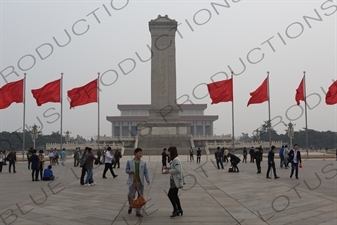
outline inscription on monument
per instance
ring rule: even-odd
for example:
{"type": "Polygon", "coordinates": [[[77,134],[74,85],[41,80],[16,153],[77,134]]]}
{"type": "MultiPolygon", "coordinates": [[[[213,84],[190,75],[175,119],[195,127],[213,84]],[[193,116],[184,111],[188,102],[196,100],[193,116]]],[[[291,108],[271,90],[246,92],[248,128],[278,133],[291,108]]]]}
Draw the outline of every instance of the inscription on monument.
{"type": "Polygon", "coordinates": [[[152,130],[152,134],[155,135],[164,135],[162,134],[176,135],[176,127],[153,127],[152,130]]]}
{"type": "Polygon", "coordinates": [[[161,62],[160,71],[161,77],[160,86],[160,90],[161,96],[166,96],[167,94],[167,76],[167,71],[166,56],[164,51],[162,51],[161,54],[161,59],[160,64],[161,62]]]}
{"type": "Polygon", "coordinates": [[[179,127],[179,134],[185,135],[189,133],[188,132],[187,127],[179,127]]]}

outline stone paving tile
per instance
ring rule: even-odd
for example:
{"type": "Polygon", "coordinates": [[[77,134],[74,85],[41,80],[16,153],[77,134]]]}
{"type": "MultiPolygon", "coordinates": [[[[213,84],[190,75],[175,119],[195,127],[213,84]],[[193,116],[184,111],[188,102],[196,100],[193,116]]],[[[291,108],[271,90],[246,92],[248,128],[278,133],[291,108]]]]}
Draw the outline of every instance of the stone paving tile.
{"type": "Polygon", "coordinates": [[[33,211],[30,212],[25,214],[26,215],[18,214],[16,215],[20,215],[19,218],[22,219],[29,220],[42,217],[47,217],[45,216],[49,214],[43,214],[33,211]]]}
{"type": "Polygon", "coordinates": [[[309,217],[313,217],[317,216],[321,214],[321,212],[313,211],[308,211],[304,212],[298,213],[292,215],[288,215],[284,217],[274,218],[276,217],[274,217],[267,221],[271,223],[269,224],[273,224],[279,222],[283,222],[292,223],[294,221],[299,221],[304,220],[309,217]]]}
{"type": "Polygon", "coordinates": [[[317,207],[321,207],[313,204],[309,204],[311,205],[305,205],[294,208],[289,210],[285,210],[280,212],[275,212],[274,210],[271,212],[267,213],[264,211],[259,212],[263,215],[263,218],[268,218],[272,216],[274,220],[280,218],[286,217],[288,216],[292,216],[292,215],[296,217],[296,216],[298,213],[307,212],[309,216],[311,213],[311,212],[315,215],[317,215],[316,212],[317,207]]]}
{"type": "MultiPolygon", "coordinates": [[[[35,221],[25,219],[19,218],[12,224],[21,225],[44,225],[47,223],[42,223],[35,221]]],[[[8,224],[10,224],[9,222],[8,224]]]]}
{"type": "Polygon", "coordinates": [[[336,225],[337,223],[337,219],[335,219],[333,220],[327,222],[321,223],[318,225],[336,225]]]}
{"type": "Polygon", "coordinates": [[[241,222],[237,224],[244,225],[265,225],[269,224],[259,218],[249,218],[251,219],[246,219],[243,221],[238,221],[241,222]]]}
{"type": "Polygon", "coordinates": [[[321,214],[315,217],[317,219],[321,221],[322,222],[327,222],[337,219],[336,216],[336,212],[332,212],[324,213],[321,212],[321,214]]]}
{"type": "Polygon", "coordinates": [[[322,207],[314,209],[317,211],[326,212],[336,212],[337,215],[337,205],[336,203],[334,204],[329,205],[322,207]]]}
{"type": "MultiPolygon", "coordinates": [[[[155,214],[157,215],[153,217],[145,217],[140,221],[145,224],[177,224],[175,223],[184,224],[190,224],[194,223],[195,224],[199,224],[200,222],[203,224],[207,224],[207,223],[211,224],[215,223],[230,224],[236,224],[237,222],[230,217],[220,216],[215,217],[213,216],[205,216],[201,217],[193,216],[181,216],[173,218],[170,218],[169,215],[159,215],[155,214]]],[[[125,216],[125,218],[129,224],[133,224],[137,221],[139,221],[135,218],[132,218],[125,216]]]]}

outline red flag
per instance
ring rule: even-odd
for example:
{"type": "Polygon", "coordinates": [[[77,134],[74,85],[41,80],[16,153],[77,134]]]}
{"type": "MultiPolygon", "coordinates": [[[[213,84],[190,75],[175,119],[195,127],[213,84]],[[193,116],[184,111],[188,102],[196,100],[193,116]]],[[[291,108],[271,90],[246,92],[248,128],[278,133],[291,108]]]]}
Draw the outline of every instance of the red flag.
{"type": "Polygon", "coordinates": [[[335,81],[329,88],[329,89],[326,95],[326,104],[328,105],[332,105],[337,104],[337,81],[335,81]]]}
{"type": "Polygon", "coordinates": [[[31,90],[33,96],[36,100],[37,105],[40,106],[43,104],[50,102],[60,102],[60,93],[61,79],[59,79],[48,83],[41,88],[39,89],[35,89],[31,90]]]}
{"type": "Polygon", "coordinates": [[[83,86],[72,89],[67,92],[69,97],[71,101],[70,104],[70,108],[72,108],[76,106],[79,106],[94,102],[98,102],[98,87],[97,78],[89,83],[83,86]]]}
{"type": "Polygon", "coordinates": [[[210,98],[212,99],[212,103],[210,104],[216,104],[222,102],[234,101],[233,100],[233,84],[232,79],[228,79],[228,80],[219,81],[217,82],[211,83],[207,85],[209,94],[210,94],[210,98]]]}
{"type": "Polygon", "coordinates": [[[251,104],[257,104],[262,103],[266,101],[268,101],[269,97],[268,96],[268,78],[266,78],[262,84],[253,92],[250,93],[251,97],[248,102],[247,107],[251,104]]]}
{"type": "Polygon", "coordinates": [[[23,93],[24,79],[21,80],[9,83],[0,88],[0,109],[4,109],[8,107],[13,103],[22,103],[23,101],[23,93]]]}
{"type": "Polygon", "coordinates": [[[303,78],[300,83],[297,89],[296,90],[295,101],[296,99],[297,105],[301,105],[300,104],[301,99],[302,101],[306,100],[304,98],[304,78],[303,78]]]}

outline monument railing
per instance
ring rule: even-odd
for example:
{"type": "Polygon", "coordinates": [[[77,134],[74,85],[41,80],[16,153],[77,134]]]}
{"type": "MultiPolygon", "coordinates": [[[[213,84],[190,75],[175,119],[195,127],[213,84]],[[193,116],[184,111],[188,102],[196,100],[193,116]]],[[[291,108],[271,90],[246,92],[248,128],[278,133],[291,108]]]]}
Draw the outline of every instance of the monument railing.
{"type": "MultiPolygon", "coordinates": [[[[235,148],[242,148],[247,147],[245,148],[257,147],[262,146],[262,148],[269,148],[269,142],[259,142],[255,141],[257,142],[235,142],[235,148]]],[[[206,144],[207,147],[213,149],[218,147],[222,148],[223,147],[228,148],[232,148],[232,143],[230,142],[225,142],[221,143],[217,142],[216,143],[207,141],[206,144]]],[[[273,145],[277,148],[279,148],[283,145],[282,141],[272,141],[271,145],[273,145]]]]}
{"type": "Polygon", "coordinates": [[[193,140],[232,140],[232,136],[229,134],[227,135],[191,135],[191,138],[193,138],[193,140]]]}
{"type": "MultiPolygon", "coordinates": [[[[231,140],[232,138],[230,134],[226,135],[191,135],[191,138],[194,140],[231,140]]],[[[105,136],[100,136],[100,142],[104,142],[123,141],[135,141],[137,140],[139,136],[137,135],[136,137],[132,136],[117,136],[111,137],[105,136]]],[[[160,134],[156,135],[152,135],[155,137],[179,137],[179,135],[171,134],[160,134]]],[[[146,137],[146,135],[143,136],[146,137]]]]}
{"type": "MultiPolygon", "coordinates": [[[[121,141],[131,141],[135,140],[135,137],[133,136],[112,136],[114,137],[108,136],[110,137],[106,136],[100,136],[100,142],[104,141],[106,142],[121,141]]],[[[97,139],[96,140],[97,142],[97,139]]]]}
{"type": "MultiPolygon", "coordinates": [[[[64,143],[62,144],[62,148],[64,148],[67,150],[74,150],[79,147],[81,149],[85,149],[85,147],[89,147],[93,149],[97,149],[98,146],[96,142],[86,142],[88,143],[83,143],[79,144],[75,143],[64,143]]],[[[101,148],[103,148],[107,146],[108,145],[113,148],[116,147],[122,147],[122,143],[115,143],[117,142],[109,143],[101,142],[99,146],[101,148]]],[[[46,150],[48,150],[51,148],[55,148],[59,150],[60,144],[61,143],[46,143],[46,150]]]]}

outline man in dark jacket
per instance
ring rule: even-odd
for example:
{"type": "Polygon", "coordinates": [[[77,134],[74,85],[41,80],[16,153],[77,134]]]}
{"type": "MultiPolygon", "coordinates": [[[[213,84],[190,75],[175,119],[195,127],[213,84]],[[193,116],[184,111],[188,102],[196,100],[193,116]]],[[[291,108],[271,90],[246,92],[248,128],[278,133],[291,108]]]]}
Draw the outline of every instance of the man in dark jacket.
{"type": "Polygon", "coordinates": [[[39,158],[36,154],[37,151],[34,148],[32,151],[31,161],[32,177],[32,181],[39,181],[38,177],[39,165],[39,158]]]}
{"type": "Polygon", "coordinates": [[[116,168],[120,168],[120,158],[122,158],[121,150],[118,148],[117,148],[114,154],[115,163],[114,167],[115,169],[118,163],[118,167],[116,168]]]}
{"type": "Polygon", "coordinates": [[[247,152],[248,154],[246,147],[244,147],[243,152],[243,162],[247,163],[247,152]]]}
{"type": "Polygon", "coordinates": [[[166,151],[168,149],[164,148],[162,154],[161,153],[162,157],[162,166],[164,167],[165,166],[166,168],[167,162],[166,164],[168,155],[166,151]]]}
{"type": "Polygon", "coordinates": [[[78,148],[77,147],[74,151],[74,156],[73,154],[74,162],[74,167],[75,167],[79,165],[79,160],[80,156],[78,148]]]}
{"type": "Polygon", "coordinates": [[[218,169],[220,169],[220,164],[223,170],[224,168],[222,160],[222,156],[223,158],[222,153],[220,150],[220,147],[217,147],[217,151],[215,153],[215,157],[218,169]]]}
{"type": "Polygon", "coordinates": [[[17,160],[16,155],[16,153],[14,149],[12,149],[10,153],[9,153],[7,157],[9,162],[9,173],[11,173],[11,168],[13,165],[13,172],[16,173],[15,164],[17,160]]]}
{"type": "Polygon", "coordinates": [[[256,148],[255,155],[254,153],[255,157],[255,160],[257,168],[257,174],[260,174],[261,173],[261,169],[262,153],[262,149],[260,148],[256,148]]]}
{"type": "Polygon", "coordinates": [[[99,164],[103,164],[101,162],[102,150],[100,149],[98,149],[97,154],[97,156],[99,164]]]}
{"type": "Polygon", "coordinates": [[[268,154],[268,168],[266,176],[267,179],[271,179],[269,175],[271,168],[273,169],[274,177],[276,179],[280,178],[276,175],[276,171],[274,158],[275,152],[274,154],[275,146],[272,146],[271,149],[268,154]]]}
{"type": "Polygon", "coordinates": [[[252,147],[249,152],[250,156],[250,163],[254,163],[254,157],[255,151],[254,153],[254,148],[252,147]]]}
{"type": "Polygon", "coordinates": [[[197,164],[200,164],[201,156],[201,152],[200,148],[198,148],[197,153],[197,164]]]}
{"type": "Polygon", "coordinates": [[[86,147],[83,154],[82,154],[80,162],[80,167],[82,167],[80,180],[80,184],[83,185],[84,185],[84,178],[87,171],[86,167],[85,165],[86,161],[88,154],[87,156],[88,150],[90,148],[86,147]]]}
{"type": "Polygon", "coordinates": [[[190,154],[190,162],[192,162],[193,161],[194,163],[194,155],[193,157],[194,153],[192,146],[189,152],[190,154]]]}
{"type": "Polygon", "coordinates": [[[299,150],[298,149],[298,144],[295,144],[294,147],[295,148],[291,150],[288,155],[289,157],[289,161],[290,161],[292,165],[291,169],[291,173],[290,178],[292,178],[294,171],[295,170],[296,170],[295,175],[296,179],[300,179],[298,177],[298,170],[299,164],[301,164],[302,163],[301,158],[301,154],[299,150]]]}

